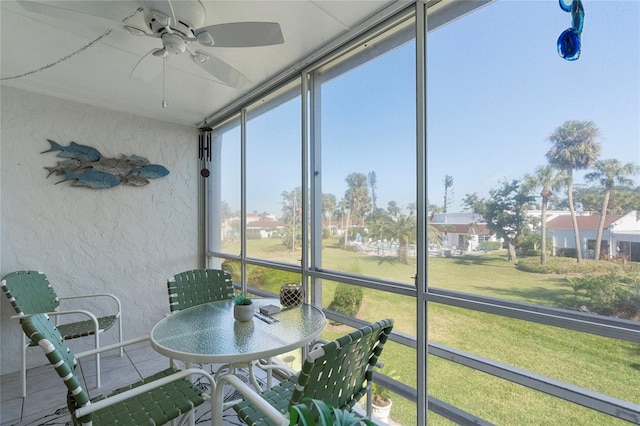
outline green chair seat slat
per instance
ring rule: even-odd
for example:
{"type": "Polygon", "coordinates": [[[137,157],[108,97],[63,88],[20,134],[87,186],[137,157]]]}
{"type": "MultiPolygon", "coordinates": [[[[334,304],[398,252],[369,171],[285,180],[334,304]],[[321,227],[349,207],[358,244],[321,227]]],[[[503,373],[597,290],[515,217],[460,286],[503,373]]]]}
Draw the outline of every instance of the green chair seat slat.
{"type": "MultiPolygon", "coordinates": [[[[92,416],[93,425],[131,424],[132,425],[158,425],[166,423],[188,412],[205,401],[198,389],[194,387],[188,379],[182,379],[127,400],[122,405],[117,404],[95,412],[92,416]]],[[[169,368],[134,384],[123,387],[113,392],[109,396],[117,394],[172,374],[180,370],[169,368]]]]}
{"type": "MultiPolygon", "coordinates": [[[[284,415],[288,412],[291,396],[295,388],[297,378],[295,376],[283,381],[269,389],[264,391],[261,396],[284,415]]],[[[267,417],[249,401],[244,401],[237,404],[233,407],[239,418],[248,425],[276,425],[273,421],[267,417]]]]}
{"type": "Polygon", "coordinates": [[[214,269],[199,269],[182,272],[176,275],[167,282],[170,310],[174,312],[185,309],[189,307],[220,300],[232,299],[234,292],[231,275],[226,271],[214,269]]]}
{"type": "MultiPolygon", "coordinates": [[[[201,390],[195,387],[187,378],[174,381],[141,394],[97,411],[80,419],[75,418],[74,413],[80,407],[90,403],[88,395],[75,374],[77,362],[58,330],[46,314],[34,314],[21,319],[24,331],[34,344],[43,348],[48,359],[64,382],[68,390],[67,401],[73,425],[77,426],[91,421],[94,426],[130,425],[135,426],[164,424],[188,412],[205,401],[201,390]]],[[[133,384],[119,388],[106,397],[102,396],[93,399],[92,402],[98,401],[175,373],[180,370],[169,368],[133,384]]]]}
{"type": "MultiPolygon", "coordinates": [[[[92,335],[94,334],[94,322],[90,319],[85,321],[81,321],[65,324],[61,324],[57,326],[58,330],[65,340],[92,335]]],[[[117,322],[117,315],[111,315],[109,316],[101,317],[97,318],[99,326],[99,331],[105,331],[112,327],[117,322]]]]}
{"type": "MultiPolygon", "coordinates": [[[[324,345],[310,352],[304,362],[301,370],[298,374],[263,392],[261,396],[282,413],[286,414],[291,406],[301,403],[305,397],[321,400],[335,408],[349,411],[366,394],[368,385],[372,379],[373,371],[390,333],[393,327],[393,320],[386,319],[363,327],[324,345]]],[[[246,400],[232,406],[240,419],[248,425],[268,425],[275,424],[250,402],[246,400]]]]}

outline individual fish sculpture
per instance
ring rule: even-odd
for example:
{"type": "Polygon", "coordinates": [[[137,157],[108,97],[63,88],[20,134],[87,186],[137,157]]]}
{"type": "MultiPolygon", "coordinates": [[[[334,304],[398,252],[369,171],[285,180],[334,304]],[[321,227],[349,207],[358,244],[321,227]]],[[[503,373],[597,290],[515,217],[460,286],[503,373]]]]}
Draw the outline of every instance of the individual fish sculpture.
{"type": "Polygon", "coordinates": [[[46,140],[52,145],[50,149],[40,153],[59,151],[58,157],[80,159],[90,161],[96,161],[101,158],[101,154],[97,149],[84,145],[78,144],[72,141],[69,146],[64,147],[56,142],[49,139],[46,140]]]}
{"type": "Polygon", "coordinates": [[[81,161],[76,159],[67,159],[69,160],[59,161],[55,167],[43,167],[50,172],[47,177],[54,173],[57,175],[64,175],[64,170],[67,169],[71,170],[75,170],[81,167],[81,161]]]}
{"type": "Polygon", "coordinates": [[[139,176],[140,175],[137,175],[133,176],[125,176],[121,177],[122,182],[133,186],[142,186],[146,185],[150,183],[150,181],[148,178],[139,176]]]}
{"type": "Polygon", "coordinates": [[[56,183],[57,184],[70,180],[76,180],[73,184],[73,186],[86,186],[95,189],[103,189],[115,187],[121,183],[120,179],[116,176],[109,173],[97,171],[88,170],[81,174],[65,169],[64,172],[67,177],[63,180],[56,183]]]}
{"type": "Polygon", "coordinates": [[[100,171],[110,173],[116,175],[120,175],[125,176],[130,173],[133,168],[133,166],[124,159],[108,158],[103,157],[99,161],[89,162],[82,160],[81,169],[91,168],[96,171],[100,171]]]}
{"type": "Polygon", "coordinates": [[[137,168],[134,167],[128,176],[132,176],[136,175],[142,177],[153,179],[159,178],[168,175],[170,171],[163,166],[155,164],[151,164],[149,165],[137,168]]]}
{"type": "Polygon", "coordinates": [[[150,164],[149,160],[143,157],[135,155],[129,156],[127,156],[123,154],[122,159],[128,162],[131,166],[136,167],[141,167],[146,166],[150,164]]]}

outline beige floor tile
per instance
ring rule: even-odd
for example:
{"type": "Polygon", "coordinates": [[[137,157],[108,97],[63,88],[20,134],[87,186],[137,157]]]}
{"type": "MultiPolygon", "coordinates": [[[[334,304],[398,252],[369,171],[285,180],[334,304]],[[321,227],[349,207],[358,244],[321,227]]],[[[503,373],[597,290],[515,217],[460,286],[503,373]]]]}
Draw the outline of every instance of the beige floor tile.
{"type": "Polygon", "coordinates": [[[23,398],[20,397],[0,402],[0,424],[4,425],[5,424],[14,422],[19,422],[22,414],[22,410],[23,398]]]}

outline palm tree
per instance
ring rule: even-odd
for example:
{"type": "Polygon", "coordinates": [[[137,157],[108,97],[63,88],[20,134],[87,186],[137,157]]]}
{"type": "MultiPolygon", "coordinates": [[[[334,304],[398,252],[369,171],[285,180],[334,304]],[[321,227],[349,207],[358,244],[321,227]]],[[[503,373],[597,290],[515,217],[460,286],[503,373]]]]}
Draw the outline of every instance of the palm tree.
{"type": "Polygon", "coordinates": [[[447,214],[448,205],[452,203],[452,199],[453,193],[452,194],[453,181],[453,177],[450,175],[446,175],[444,179],[443,180],[445,190],[444,197],[443,212],[447,214]],[[451,194],[451,197],[448,196],[451,194]]]}
{"type": "Polygon", "coordinates": [[[414,215],[407,216],[403,214],[397,216],[387,215],[387,219],[383,229],[383,234],[389,238],[398,239],[399,247],[398,255],[401,263],[406,264],[408,263],[408,246],[410,243],[415,241],[416,233],[416,219],[414,215]]]}
{"type": "Polygon", "coordinates": [[[581,170],[591,167],[600,155],[601,146],[598,140],[600,133],[596,125],[591,121],[569,120],[555,130],[548,139],[553,145],[546,155],[549,164],[567,172],[567,190],[569,206],[573,225],[576,248],[576,259],[579,264],[582,258],[579,232],[573,198],[573,170],[581,170]]]}
{"type": "Polygon", "coordinates": [[[371,187],[371,194],[373,205],[373,206],[372,210],[376,211],[377,205],[377,196],[376,192],[377,184],[377,179],[375,171],[372,171],[368,173],[368,175],[369,183],[371,187]]]}
{"type": "Polygon", "coordinates": [[[537,188],[542,188],[540,193],[541,199],[541,265],[546,265],[546,255],[547,249],[546,244],[547,240],[546,233],[547,211],[548,203],[554,192],[558,190],[566,183],[566,175],[563,170],[559,170],[549,165],[537,167],[534,175],[525,175],[523,182],[523,189],[526,193],[537,188]]]}
{"type": "Polygon", "coordinates": [[[620,186],[625,187],[633,186],[633,180],[628,177],[638,174],[639,169],[637,165],[632,163],[623,164],[616,159],[609,159],[597,161],[594,166],[595,171],[585,175],[585,179],[592,182],[598,181],[604,189],[604,196],[602,201],[601,216],[596,238],[595,257],[596,261],[600,259],[601,244],[603,232],[610,196],[616,183],[620,186]]]}
{"type": "Polygon", "coordinates": [[[332,214],[336,208],[337,202],[335,194],[326,193],[328,194],[322,194],[322,214],[323,218],[328,218],[329,222],[328,223],[328,227],[331,231],[331,222],[332,214]]]}

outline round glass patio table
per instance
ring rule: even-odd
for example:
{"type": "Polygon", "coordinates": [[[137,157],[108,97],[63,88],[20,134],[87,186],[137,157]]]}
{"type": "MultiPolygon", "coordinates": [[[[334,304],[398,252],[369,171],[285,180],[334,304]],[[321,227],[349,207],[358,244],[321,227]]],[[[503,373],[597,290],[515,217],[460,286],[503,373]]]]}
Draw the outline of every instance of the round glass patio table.
{"type": "MultiPolygon", "coordinates": [[[[234,320],[232,299],[199,305],[175,313],[159,321],[152,329],[150,339],[152,347],[158,352],[168,357],[188,362],[241,364],[289,352],[310,343],[320,335],[325,326],[326,319],[321,309],[308,304],[286,309],[270,316],[277,321],[269,323],[255,316],[250,321],[242,322],[234,320]]],[[[257,312],[261,306],[270,305],[280,306],[279,299],[261,298],[252,300],[257,312]]]]}

